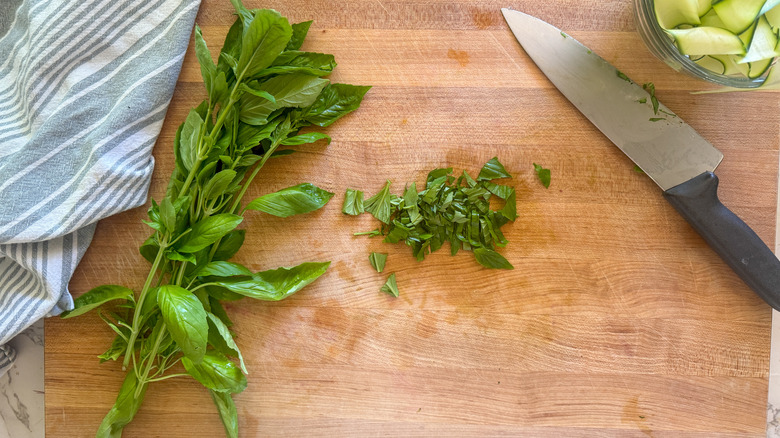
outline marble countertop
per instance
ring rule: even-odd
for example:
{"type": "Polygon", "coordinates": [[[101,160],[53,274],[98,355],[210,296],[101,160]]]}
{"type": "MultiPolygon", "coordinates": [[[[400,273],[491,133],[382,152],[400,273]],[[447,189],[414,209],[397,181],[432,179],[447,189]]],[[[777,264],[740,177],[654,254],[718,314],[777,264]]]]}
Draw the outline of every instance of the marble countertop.
{"type": "Polygon", "coordinates": [[[17,352],[16,361],[9,371],[0,377],[0,438],[40,438],[45,436],[44,397],[44,332],[43,321],[39,321],[14,338],[9,343],[17,352]]]}

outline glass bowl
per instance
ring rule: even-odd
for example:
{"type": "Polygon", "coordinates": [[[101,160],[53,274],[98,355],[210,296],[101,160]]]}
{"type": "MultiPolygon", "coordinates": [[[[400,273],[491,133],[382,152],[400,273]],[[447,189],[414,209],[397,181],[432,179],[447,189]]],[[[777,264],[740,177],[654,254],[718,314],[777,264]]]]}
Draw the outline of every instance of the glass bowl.
{"type": "Polygon", "coordinates": [[[742,88],[757,88],[763,83],[766,77],[766,73],[759,78],[751,79],[744,76],[719,74],[700,66],[689,57],[680,53],[670,36],[666,34],[657,21],[654,8],[654,0],[634,0],[634,13],[638,32],[651,53],[675,70],[686,73],[694,77],[727,87],[742,88]]]}

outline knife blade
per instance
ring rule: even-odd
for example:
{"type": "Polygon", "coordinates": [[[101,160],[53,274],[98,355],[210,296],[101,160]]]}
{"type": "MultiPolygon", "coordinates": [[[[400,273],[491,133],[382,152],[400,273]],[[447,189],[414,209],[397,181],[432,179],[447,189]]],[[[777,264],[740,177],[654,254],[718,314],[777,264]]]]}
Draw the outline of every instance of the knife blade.
{"type": "Polygon", "coordinates": [[[723,158],[723,154],[659,101],[657,112],[652,103],[654,96],[595,53],[556,27],[537,18],[515,10],[503,8],[502,12],[509,27],[526,53],[562,94],[661,188],[666,199],[751,289],[774,309],[780,310],[780,261],[748,225],[721,203],[717,195],[718,179],[714,172],[723,158]]]}

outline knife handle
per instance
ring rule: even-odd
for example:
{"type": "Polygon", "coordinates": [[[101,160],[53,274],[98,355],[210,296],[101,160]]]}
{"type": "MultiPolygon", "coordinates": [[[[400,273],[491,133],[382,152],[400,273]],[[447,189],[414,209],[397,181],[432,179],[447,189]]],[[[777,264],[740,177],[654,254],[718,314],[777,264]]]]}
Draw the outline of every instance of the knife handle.
{"type": "Polygon", "coordinates": [[[774,309],[780,310],[780,261],[751,228],[720,202],[717,195],[718,179],[714,173],[706,172],[664,192],[664,197],[672,205],[749,287],[774,309]]]}

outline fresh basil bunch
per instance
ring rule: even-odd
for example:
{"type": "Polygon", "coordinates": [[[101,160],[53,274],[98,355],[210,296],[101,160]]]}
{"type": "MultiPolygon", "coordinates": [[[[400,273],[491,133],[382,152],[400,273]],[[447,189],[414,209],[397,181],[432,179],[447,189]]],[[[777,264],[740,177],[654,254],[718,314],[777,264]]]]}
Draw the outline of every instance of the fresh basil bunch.
{"type": "Polygon", "coordinates": [[[140,247],[141,254],[151,263],[151,269],[139,294],[125,286],[107,285],[97,287],[75,299],[75,309],[62,316],[66,318],[81,315],[110,301],[121,300],[113,312],[100,315],[116,335],[109,349],[100,356],[101,361],[120,361],[127,372],[116,401],[97,431],[97,437],[117,437],[137,413],[150,382],[188,375],[209,389],[229,437],[237,436],[237,413],[231,395],[245,390],[247,373],[242,356],[230,332],[231,322],[221,303],[246,297],[271,301],[284,299],[317,279],[328,268],[329,262],[311,263],[258,272],[228,261],[243,245],[245,230],[237,228],[247,211],[259,211],[282,217],[314,211],[327,203],[333,194],[310,184],[302,184],[263,196],[241,206],[246,190],[269,158],[292,153],[279,147],[331,140],[325,133],[299,131],[306,126],[327,126],[358,107],[369,87],[330,83],[326,78],[336,65],[333,55],[299,51],[311,22],[292,24],[274,10],[247,10],[239,0],[231,0],[238,16],[228,33],[216,65],[197,26],[195,30],[196,52],[208,98],[191,111],[176,133],[174,144],[175,166],[165,197],[158,203],[153,200],[145,223],[155,231],[140,247]]]}

